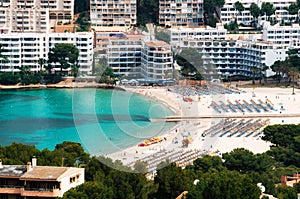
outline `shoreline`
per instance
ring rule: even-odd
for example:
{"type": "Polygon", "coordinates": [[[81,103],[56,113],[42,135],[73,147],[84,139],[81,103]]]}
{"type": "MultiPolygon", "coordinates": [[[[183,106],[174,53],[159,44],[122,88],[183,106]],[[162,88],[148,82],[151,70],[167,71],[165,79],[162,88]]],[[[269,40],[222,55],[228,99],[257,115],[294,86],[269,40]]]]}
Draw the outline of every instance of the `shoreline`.
{"type": "MultiPolygon", "coordinates": [[[[124,165],[133,166],[135,161],[148,161],[148,159],[155,158],[155,154],[170,153],[167,151],[185,151],[186,154],[190,150],[194,150],[213,155],[221,155],[222,153],[229,152],[236,148],[245,148],[255,153],[262,153],[270,149],[272,143],[262,140],[261,136],[239,137],[228,137],[208,136],[202,137],[201,133],[223,120],[220,116],[231,118],[231,116],[243,119],[243,114],[239,113],[217,113],[210,107],[212,101],[224,101],[226,104],[228,100],[233,102],[243,100],[247,101],[252,100],[256,101],[268,99],[272,101],[277,111],[259,113],[260,118],[270,119],[270,125],[279,124],[299,124],[298,118],[295,116],[300,114],[300,104],[296,104],[300,99],[300,90],[296,90],[296,95],[291,95],[289,88],[245,88],[246,93],[236,94],[212,95],[201,96],[199,101],[195,98],[193,102],[184,102],[181,95],[176,96],[175,94],[171,95],[167,90],[150,88],[149,89],[137,88],[129,88],[130,91],[158,100],[162,103],[166,104],[170,107],[178,105],[177,109],[177,113],[181,113],[182,116],[196,116],[211,115],[211,118],[190,120],[177,122],[174,128],[162,134],[167,140],[160,143],[144,147],[133,146],[117,152],[106,155],[111,159],[122,161],[124,165]],[[188,148],[182,148],[181,143],[187,134],[191,137],[191,142],[188,148]],[[293,114],[295,117],[283,117],[289,113],[293,114]],[[147,94],[151,90],[151,95],[147,94]],[[272,115],[277,115],[277,117],[272,117],[272,115]],[[284,110],[279,109],[283,106],[284,110]],[[177,144],[173,143],[175,139],[177,144]]],[[[246,117],[244,119],[255,117],[255,113],[246,112],[246,117]]],[[[156,158],[161,159],[160,156],[156,158]]]]}
{"type": "Polygon", "coordinates": [[[50,84],[46,85],[40,84],[20,85],[0,85],[0,90],[21,90],[48,89],[65,89],[84,88],[90,88],[109,89],[113,89],[125,91],[122,87],[118,86],[104,84],[92,83],[77,83],[79,82],[75,83],[69,84],[71,83],[65,84],[50,84]]]}

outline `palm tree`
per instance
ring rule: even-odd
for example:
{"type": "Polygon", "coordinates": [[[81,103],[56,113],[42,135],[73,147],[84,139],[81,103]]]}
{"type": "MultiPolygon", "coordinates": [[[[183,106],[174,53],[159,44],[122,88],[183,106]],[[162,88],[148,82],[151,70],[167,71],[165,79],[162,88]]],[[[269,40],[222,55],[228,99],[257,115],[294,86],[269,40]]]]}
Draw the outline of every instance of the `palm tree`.
{"type": "Polygon", "coordinates": [[[289,72],[289,76],[292,77],[292,94],[294,95],[295,94],[294,90],[295,84],[295,80],[297,80],[299,76],[299,74],[298,70],[294,67],[292,68],[291,68],[289,72]]]}

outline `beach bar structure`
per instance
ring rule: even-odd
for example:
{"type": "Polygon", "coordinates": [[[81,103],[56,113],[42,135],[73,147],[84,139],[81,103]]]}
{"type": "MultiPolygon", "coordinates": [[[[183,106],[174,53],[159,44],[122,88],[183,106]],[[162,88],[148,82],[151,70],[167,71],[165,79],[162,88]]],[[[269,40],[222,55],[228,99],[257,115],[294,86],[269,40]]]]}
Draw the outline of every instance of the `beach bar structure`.
{"type": "Polygon", "coordinates": [[[44,166],[37,166],[37,159],[33,156],[32,162],[28,162],[27,165],[3,165],[0,159],[0,194],[1,198],[17,199],[24,198],[53,198],[62,197],[64,193],[68,191],[68,190],[84,183],[84,168],[66,167],[44,166]]]}

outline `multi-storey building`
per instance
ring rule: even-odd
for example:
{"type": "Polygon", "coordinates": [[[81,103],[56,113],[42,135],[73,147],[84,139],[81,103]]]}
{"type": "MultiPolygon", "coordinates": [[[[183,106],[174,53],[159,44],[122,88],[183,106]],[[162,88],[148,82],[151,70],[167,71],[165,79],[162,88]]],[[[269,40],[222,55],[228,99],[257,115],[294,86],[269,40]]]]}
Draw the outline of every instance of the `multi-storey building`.
{"type": "MultiPolygon", "coordinates": [[[[60,43],[65,43],[74,44],[79,50],[79,59],[78,57],[79,73],[82,74],[90,74],[92,70],[93,52],[93,33],[50,33],[49,34],[43,33],[16,33],[0,34],[0,44],[3,44],[4,51],[3,55],[7,56],[8,61],[0,60],[0,71],[5,72],[18,72],[21,66],[30,66],[32,71],[39,71],[44,68],[40,68],[38,60],[41,58],[48,59],[48,54],[50,50],[55,44],[60,43]]],[[[54,70],[60,70],[58,67],[54,70]]]]}
{"type": "Polygon", "coordinates": [[[12,32],[49,32],[53,32],[54,28],[57,23],[62,23],[67,22],[73,19],[74,0],[6,0],[1,2],[0,7],[0,26],[1,32],[5,31],[12,32]]]}
{"type": "Polygon", "coordinates": [[[143,34],[126,34],[120,33],[118,34],[111,34],[109,41],[107,53],[107,58],[108,66],[112,68],[115,74],[124,75],[128,77],[140,77],[141,69],[141,54],[142,40],[143,34]]]}
{"type": "Polygon", "coordinates": [[[300,28],[299,24],[293,24],[290,26],[281,26],[278,24],[272,26],[268,23],[265,24],[263,31],[263,40],[268,41],[270,41],[287,48],[300,48],[300,28]]]}
{"type": "Polygon", "coordinates": [[[227,77],[232,76],[245,76],[252,77],[253,68],[261,69],[264,63],[268,66],[272,65],[275,61],[279,60],[283,60],[287,57],[286,50],[274,45],[273,43],[261,42],[257,42],[237,40],[201,40],[203,41],[195,40],[187,40],[179,47],[184,48],[192,47],[197,49],[203,61],[203,66],[206,70],[208,74],[203,74],[209,79],[213,79],[215,75],[219,75],[227,77]]]}
{"type": "Polygon", "coordinates": [[[92,23],[92,27],[97,30],[97,27],[128,27],[126,28],[137,25],[136,24],[137,19],[136,15],[137,11],[136,0],[91,0],[90,3],[90,15],[92,23]]]}
{"type": "MultiPolygon", "coordinates": [[[[262,4],[262,3],[266,3],[268,2],[272,4],[275,10],[275,14],[271,16],[272,20],[277,21],[275,22],[286,21],[284,22],[289,21],[290,17],[294,18],[297,16],[291,15],[290,15],[286,9],[291,3],[295,3],[297,1],[295,0],[280,0],[282,1],[274,0],[239,0],[240,3],[242,3],[245,9],[245,10],[241,12],[237,11],[234,7],[234,5],[238,0],[226,0],[224,5],[222,9],[221,10],[221,19],[222,23],[227,24],[234,21],[235,21],[236,18],[238,24],[251,25],[252,21],[254,20],[252,15],[251,14],[249,9],[252,3],[257,4],[260,8],[262,4]]],[[[261,17],[259,21],[261,22],[266,20],[266,16],[263,12],[261,17]]]]}
{"type": "MultiPolygon", "coordinates": [[[[258,0],[257,4],[261,7],[262,3],[267,3],[267,2],[272,4],[275,10],[275,15],[274,13],[271,17],[274,21],[278,22],[282,22],[282,21],[286,22],[290,20],[290,18],[296,18],[297,15],[290,15],[287,9],[292,3],[296,3],[298,1],[296,0],[258,0]]],[[[266,15],[264,14],[262,14],[262,19],[265,20],[266,20],[266,15]]]]}
{"type": "Polygon", "coordinates": [[[180,26],[189,27],[196,27],[202,25],[203,25],[203,0],[159,0],[159,24],[166,27],[176,27],[180,26]]]}
{"type": "Polygon", "coordinates": [[[252,20],[253,22],[253,17],[250,12],[249,9],[252,3],[257,4],[257,0],[240,0],[239,2],[243,4],[244,8],[244,11],[240,12],[237,11],[234,7],[234,3],[238,1],[239,0],[226,0],[224,5],[221,10],[221,20],[223,24],[227,24],[236,20],[238,24],[243,23],[241,24],[247,25],[251,25],[252,20]]]}
{"type": "Polygon", "coordinates": [[[63,167],[43,166],[36,166],[36,158],[34,157],[31,162],[28,162],[27,165],[3,165],[0,159],[0,192],[1,198],[19,199],[32,198],[53,198],[62,197],[65,192],[72,188],[84,183],[84,168],[63,167]]]}
{"type": "Polygon", "coordinates": [[[143,42],[143,45],[141,53],[141,74],[147,79],[167,79],[171,77],[172,77],[173,59],[173,53],[172,53],[170,45],[164,42],[160,41],[150,41],[148,42],[143,42]]]}
{"type": "Polygon", "coordinates": [[[170,36],[170,43],[172,47],[174,47],[180,43],[187,39],[202,40],[215,40],[213,39],[220,40],[225,39],[226,37],[227,30],[224,28],[222,24],[217,24],[217,28],[212,28],[208,26],[204,27],[194,28],[171,28],[167,31],[170,36]]]}

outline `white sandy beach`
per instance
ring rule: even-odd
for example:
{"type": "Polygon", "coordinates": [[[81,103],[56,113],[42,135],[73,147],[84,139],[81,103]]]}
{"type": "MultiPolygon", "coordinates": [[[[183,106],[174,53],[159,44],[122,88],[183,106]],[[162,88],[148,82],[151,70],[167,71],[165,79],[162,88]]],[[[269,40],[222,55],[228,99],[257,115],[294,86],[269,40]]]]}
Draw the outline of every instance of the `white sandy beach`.
{"type": "Polygon", "coordinates": [[[138,88],[125,88],[129,91],[138,93],[142,95],[156,99],[164,104],[174,111],[176,115],[183,116],[208,116],[212,118],[204,119],[192,119],[188,121],[179,122],[171,131],[164,134],[165,140],[159,143],[144,147],[134,146],[118,152],[107,155],[114,160],[120,160],[126,165],[132,166],[136,160],[144,160],[149,157],[155,157],[155,154],[165,151],[181,151],[198,150],[212,154],[219,154],[231,151],[236,148],[245,148],[255,153],[261,153],[269,150],[271,143],[264,142],[260,137],[220,137],[202,136],[203,131],[208,129],[213,125],[218,123],[221,119],[213,117],[222,115],[229,118],[234,115],[242,117],[245,115],[249,116],[252,114],[255,118],[255,115],[266,115],[265,119],[270,119],[270,124],[296,124],[300,123],[300,117],[280,117],[280,114],[300,114],[300,90],[295,90],[296,94],[292,96],[292,90],[289,88],[260,88],[252,89],[253,88],[242,89],[247,92],[239,94],[224,94],[201,97],[199,102],[199,96],[194,96],[194,102],[186,102],[182,100],[182,96],[166,90],[166,88],[152,88],[146,89],[142,87],[138,88]],[[228,99],[231,101],[251,100],[252,99],[257,102],[259,99],[263,101],[267,99],[271,101],[276,109],[276,111],[265,113],[216,113],[211,106],[212,101],[222,101],[226,103],[228,99]],[[182,148],[182,139],[188,134],[192,141],[187,148],[182,148]],[[276,115],[279,117],[267,117],[270,115],[276,115]]]}

